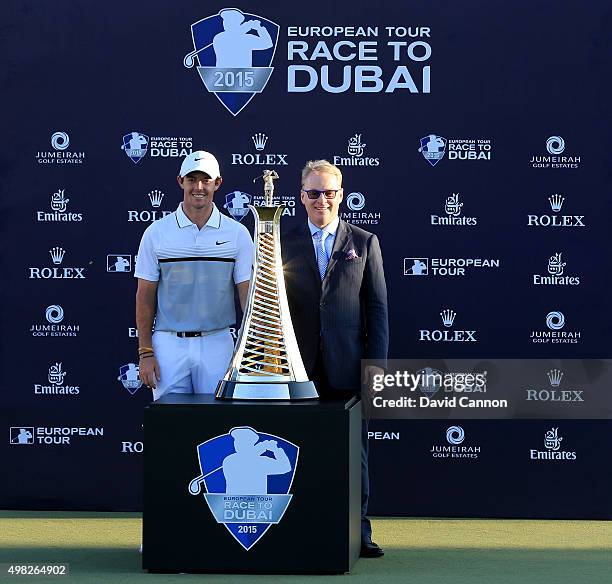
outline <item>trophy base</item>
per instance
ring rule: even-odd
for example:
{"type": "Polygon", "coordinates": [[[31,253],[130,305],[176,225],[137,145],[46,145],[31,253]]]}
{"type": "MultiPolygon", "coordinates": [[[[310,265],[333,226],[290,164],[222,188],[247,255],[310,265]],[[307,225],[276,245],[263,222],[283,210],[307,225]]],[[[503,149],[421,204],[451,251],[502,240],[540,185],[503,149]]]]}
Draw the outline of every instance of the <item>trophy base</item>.
{"type": "Polygon", "coordinates": [[[215,395],[216,399],[233,400],[275,400],[279,401],[286,400],[297,400],[318,399],[319,395],[313,382],[309,381],[270,382],[266,383],[231,381],[221,380],[218,385],[215,395]]]}

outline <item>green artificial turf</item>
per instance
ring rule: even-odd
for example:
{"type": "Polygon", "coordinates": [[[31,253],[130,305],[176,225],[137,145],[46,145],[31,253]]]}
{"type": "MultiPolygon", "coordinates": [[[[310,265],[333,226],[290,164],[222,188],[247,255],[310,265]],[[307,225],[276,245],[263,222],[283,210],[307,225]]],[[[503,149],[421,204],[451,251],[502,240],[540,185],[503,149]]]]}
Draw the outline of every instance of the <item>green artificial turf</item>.
{"type": "Polygon", "coordinates": [[[384,558],[358,561],[352,573],[344,576],[270,576],[147,574],[141,570],[139,552],[141,517],[137,513],[0,512],[0,562],[5,568],[7,563],[69,563],[71,573],[69,577],[11,577],[1,574],[0,580],[10,582],[77,584],[106,582],[116,584],[177,582],[244,583],[250,582],[278,584],[312,582],[320,584],[348,579],[353,583],[466,584],[612,584],[612,523],[601,521],[563,521],[444,519],[381,519],[373,521],[375,539],[386,551],[384,558]]]}

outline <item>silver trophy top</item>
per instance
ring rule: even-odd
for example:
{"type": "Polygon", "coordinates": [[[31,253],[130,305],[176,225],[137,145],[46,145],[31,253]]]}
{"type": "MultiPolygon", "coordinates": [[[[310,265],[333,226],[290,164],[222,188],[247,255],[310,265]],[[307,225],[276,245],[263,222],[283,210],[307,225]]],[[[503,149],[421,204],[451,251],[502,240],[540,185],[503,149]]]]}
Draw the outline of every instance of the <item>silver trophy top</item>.
{"type": "Polygon", "coordinates": [[[272,170],[264,170],[262,177],[264,181],[265,206],[269,207],[273,206],[273,200],[274,186],[273,181],[279,177],[276,171],[272,170]]]}

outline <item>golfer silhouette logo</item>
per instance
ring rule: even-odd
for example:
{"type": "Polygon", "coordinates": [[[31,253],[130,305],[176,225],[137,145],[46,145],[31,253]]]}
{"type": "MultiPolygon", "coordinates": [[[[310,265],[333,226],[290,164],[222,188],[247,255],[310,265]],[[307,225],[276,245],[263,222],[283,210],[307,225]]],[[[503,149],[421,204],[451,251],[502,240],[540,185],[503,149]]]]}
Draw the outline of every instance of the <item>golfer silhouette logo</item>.
{"type": "Polygon", "coordinates": [[[123,136],[121,149],[125,151],[127,156],[136,164],[145,156],[148,148],[149,138],[147,135],[137,132],[131,132],[123,136]]]}
{"type": "Polygon", "coordinates": [[[234,191],[226,195],[224,207],[230,214],[234,220],[240,221],[245,217],[249,210],[248,206],[251,202],[251,197],[246,193],[239,191],[234,191]]]}
{"type": "Polygon", "coordinates": [[[222,467],[226,482],[226,494],[238,495],[267,494],[267,480],[269,475],[275,475],[284,474],[291,471],[291,465],[284,450],[278,447],[277,441],[268,440],[260,442],[258,434],[249,428],[236,428],[230,434],[234,440],[235,453],[229,455],[224,459],[222,467]],[[266,451],[272,452],[274,457],[261,456],[266,451]]]}
{"type": "Polygon", "coordinates": [[[245,13],[235,8],[222,9],[218,14],[203,19],[191,25],[194,50],[186,55],[183,62],[185,67],[192,68],[198,62],[197,70],[207,90],[215,95],[232,115],[236,116],[251,100],[255,94],[263,91],[273,70],[271,66],[275,51],[280,27],[275,23],[257,15],[245,13]]]}
{"type": "Polygon", "coordinates": [[[199,495],[203,484],[206,491],[203,495],[216,521],[223,524],[243,548],[248,551],[266,533],[270,526],[280,522],[292,498],[289,493],[295,473],[299,451],[298,446],[277,436],[258,432],[250,427],[235,427],[228,432],[200,444],[197,448],[201,474],[190,482],[188,490],[191,495],[199,495]]]}
{"type": "Polygon", "coordinates": [[[413,264],[408,272],[412,275],[419,276],[424,275],[428,275],[428,267],[426,263],[416,257],[413,261],[413,264]]]}
{"type": "Polygon", "coordinates": [[[33,433],[34,428],[30,427],[25,428],[11,428],[10,441],[11,444],[17,444],[21,445],[26,444],[34,444],[33,433]]]}
{"type": "Polygon", "coordinates": [[[226,68],[249,68],[253,67],[252,54],[254,50],[264,50],[272,47],[273,43],[269,33],[261,24],[260,20],[252,20],[245,22],[245,16],[241,11],[234,9],[227,9],[220,12],[223,23],[224,32],[217,34],[212,41],[216,57],[216,66],[226,68]],[[248,34],[252,31],[256,34],[248,34]]]}
{"type": "Polygon", "coordinates": [[[444,157],[446,145],[446,139],[440,136],[433,134],[432,134],[420,139],[420,146],[418,150],[431,165],[434,166],[444,157]]]}

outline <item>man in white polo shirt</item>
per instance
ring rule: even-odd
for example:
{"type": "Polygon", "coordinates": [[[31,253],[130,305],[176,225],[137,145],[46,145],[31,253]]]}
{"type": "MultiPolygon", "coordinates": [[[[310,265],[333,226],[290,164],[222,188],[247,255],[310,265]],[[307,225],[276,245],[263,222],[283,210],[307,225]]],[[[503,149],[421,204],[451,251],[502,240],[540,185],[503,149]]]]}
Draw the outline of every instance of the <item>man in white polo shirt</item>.
{"type": "Polygon", "coordinates": [[[234,302],[234,284],[237,289],[241,306],[244,310],[252,270],[253,244],[247,228],[219,212],[213,201],[213,196],[222,183],[218,162],[212,154],[197,150],[183,160],[177,181],[183,192],[183,199],[175,212],[151,224],[144,232],[139,249],[135,272],[138,282],[136,301],[136,320],[139,342],[139,367],[141,380],[152,388],[155,401],[167,393],[213,393],[219,380],[224,376],[233,351],[233,342],[228,328],[236,321],[234,302]]]}

